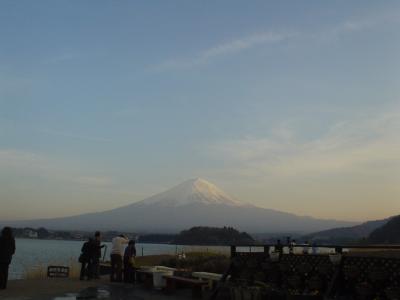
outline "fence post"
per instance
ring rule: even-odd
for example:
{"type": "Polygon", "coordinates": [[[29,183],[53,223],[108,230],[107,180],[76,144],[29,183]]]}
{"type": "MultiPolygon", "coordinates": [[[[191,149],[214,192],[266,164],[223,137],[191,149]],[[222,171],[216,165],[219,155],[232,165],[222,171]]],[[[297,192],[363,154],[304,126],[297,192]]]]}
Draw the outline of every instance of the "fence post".
{"type": "Polygon", "coordinates": [[[341,246],[337,246],[336,248],[335,246],[335,252],[339,254],[342,254],[343,251],[341,250],[343,250],[341,246]]]}
{"type": "Polygon", "coordinates": [[[232,244],[230,252],[231,253],[231,257],[235,257],[236,255],[236,246],[233,246],[232,244]]]}

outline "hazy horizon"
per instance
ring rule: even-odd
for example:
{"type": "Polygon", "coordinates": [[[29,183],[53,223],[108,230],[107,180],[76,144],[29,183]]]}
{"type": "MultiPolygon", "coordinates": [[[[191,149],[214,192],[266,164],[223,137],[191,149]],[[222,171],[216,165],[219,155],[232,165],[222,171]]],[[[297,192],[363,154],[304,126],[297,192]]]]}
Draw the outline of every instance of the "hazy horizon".
{"type": "Polygon", "coordinates": [[[381,219],[400,213],[400,33],[400,3],[396,1],[306,1],[200,2],[158,1],[151,3],[92,1],[1,1],[0,7],[0,221],[59,217],[107,210],[139,201],[168,189],[190,178],[202,177],[217,185],[236,199],[266,208],[319,218],[353,221],[381,219]]]}

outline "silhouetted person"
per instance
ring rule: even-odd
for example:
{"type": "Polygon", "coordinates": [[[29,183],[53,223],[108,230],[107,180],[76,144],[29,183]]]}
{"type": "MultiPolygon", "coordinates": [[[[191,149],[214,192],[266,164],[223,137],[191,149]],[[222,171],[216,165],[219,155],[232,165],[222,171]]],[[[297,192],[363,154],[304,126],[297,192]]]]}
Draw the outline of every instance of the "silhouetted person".
{"type": "Polygon", "coordinates": [[[281,242],[279,238],[277,241],[277,244],[275,246],[275,252],[277,252],[281,254],[282,254],[283,250],[283,244],[282,246],[281,242]]]}
{"type": "Polygon", "coordinates": [[[128,244],[129,240],[123,235],[122,234],[112,239],[112,248],[110,257],[111,259],[111,270],[110,279],[113,283],[113,281],[121,282],[122,280],[122,268],[124,249],[125,245],[128,244]]]}
{"type": "Polygon", "coordinates": [[[100,277],[100,265],[101,253],[101,249],[106,246],[105,245],[101,245],[101,233],[98,231],[95,232],[94,245],[94,250],[92,261],[92,268],[93,276],[95,279],[99,279],[100,277]]]}
{"type": "Polygon", "coordinates": [[[309,252],[309,242],[307,241],[304,242],[303,251],[302,250],[303,254],[308,254],[309,252]]]}
{"type": "Polygon", "coordinates": [[[130,240],[127,247],[126,248],[124,254],[124,261],[123,259],[124,267],[124,282],[129,283],[134,283],[135,281],[135,262],[134,262],[136,255],[135,241],[134,240],[130,240]]]}
{"type": "Polygon", "coordinates": [[[0,289],[6,289],[7,286],[9,266],[16,249],[15,244],[15,240],[13,236],[12,231],[10,227],[4,227],[1,234],[0,239],[0,289]]]}
{"type": "Polygon", "coordinates": [[[88,280],[92,278],[93,276],[93,264],[95,248],[95,242],[92,238],[88,238],[90,239],[84,243],[81,249],[81,254],[79,258],[79,262],[81,263],[80,280],[84,280],[86,276],[88,280]]]}
{"type": "Polygon", "coordinates": [[[316,242],[314,241],[312,244],[312,254],[315,255],[317,254],[318,250],[316,242]]]}
{"type": "Polygon", "coordinates": [[[294,239],[290,242],[289,249],[289,254],[294,254],[294,249],[296,245],[296,241],[294,239]]]}

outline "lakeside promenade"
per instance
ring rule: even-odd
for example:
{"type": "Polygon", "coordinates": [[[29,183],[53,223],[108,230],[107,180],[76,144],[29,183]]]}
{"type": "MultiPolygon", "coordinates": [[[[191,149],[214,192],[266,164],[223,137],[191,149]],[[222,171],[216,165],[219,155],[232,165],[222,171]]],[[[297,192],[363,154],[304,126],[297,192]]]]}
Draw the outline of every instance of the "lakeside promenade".
{"type": "Polygon", "coordinates": [[[64,278],[13,280],[8,283],[8,289],[0,292],[0,300],[55,300],[90,299],[99,299],[116,300],[120,299],[141,300],[145,299],[152,300],[158,300],[191,299],[190,291],[186,290],[179,290],[179,292],[173,295],[166,295],[154,290],[145,289],[140,285],[136,285],[120,283],[109,283],[109,276],[102,276],[101,279],[94,281],[82,281],[72,278],[62,279],[64,278]]]}

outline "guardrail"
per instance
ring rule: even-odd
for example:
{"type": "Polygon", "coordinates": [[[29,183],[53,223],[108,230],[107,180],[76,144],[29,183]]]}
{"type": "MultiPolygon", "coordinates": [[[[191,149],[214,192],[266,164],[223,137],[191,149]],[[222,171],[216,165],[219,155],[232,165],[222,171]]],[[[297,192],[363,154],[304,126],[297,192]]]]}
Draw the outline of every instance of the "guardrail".
{"type": "MultiPolygon", "coordinates": [[[[309,244],[297,244],[293,245],[283,244],[251,244],[253,245],[245,244],[239,244],[237,245],[231,245],[230,248],[231,257],[235,256],[235,254],[239,252],[235,249],[240,248],[249,249],[248,253],[260,252],[258,251],[252,251],[252,249],[257,248],[259,249],[262,248],[264,253],[268,253],[272,251],[276,251],[278,249],[284,250],[297,249],[303,249],[306,247],[312,250],[313,248],[320,249],[325,249],[332,250],[336,253],[343,253],[344,250],[358,249],[373,250],[400,250],[400,245],[349,245],[325,244],[321,245],[309,244]]],[[[247,251],[239,251],[242,253],[247,251]]],[[[323,253],[328,255],[328,252],[323,253]]]]}

